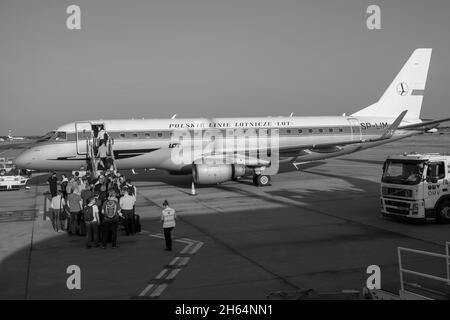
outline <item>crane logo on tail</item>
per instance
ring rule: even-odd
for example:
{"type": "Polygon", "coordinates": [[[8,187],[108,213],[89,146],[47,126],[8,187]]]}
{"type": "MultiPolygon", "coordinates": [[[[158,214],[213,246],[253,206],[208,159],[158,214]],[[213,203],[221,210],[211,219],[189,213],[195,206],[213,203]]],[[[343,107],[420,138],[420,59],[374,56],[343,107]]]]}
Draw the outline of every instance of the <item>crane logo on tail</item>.
{"type": "Polygon", "coordinates": [[[408,85],[404,82],[402,82],[397,85],[397,91],[400,96],[405,96],[408,92],[408,85]]]}

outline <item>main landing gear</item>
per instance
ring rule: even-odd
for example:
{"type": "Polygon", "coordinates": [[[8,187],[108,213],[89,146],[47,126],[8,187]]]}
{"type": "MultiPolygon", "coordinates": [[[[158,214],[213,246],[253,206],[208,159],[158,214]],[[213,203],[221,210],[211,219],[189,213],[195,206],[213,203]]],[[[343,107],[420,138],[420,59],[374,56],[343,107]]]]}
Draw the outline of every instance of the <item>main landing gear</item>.
{"type": "Polygon", "coordinates": [[[253,183],[257,186],[269,186],[271,181],[271,177],[268,175],[264,175],[256,174],[258,175],[254,175],[253,179],[253,183]]]}

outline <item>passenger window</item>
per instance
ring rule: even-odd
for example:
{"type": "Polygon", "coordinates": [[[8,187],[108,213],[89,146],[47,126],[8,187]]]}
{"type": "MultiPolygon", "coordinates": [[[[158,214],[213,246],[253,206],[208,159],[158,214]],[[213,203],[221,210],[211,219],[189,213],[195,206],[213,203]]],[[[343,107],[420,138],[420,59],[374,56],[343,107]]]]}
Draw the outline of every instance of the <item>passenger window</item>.
{"type": "Polygon", "coordinates": [[[331,133],[334,131],[333,128],[330,128],[329,131],[331,133]]]}
{"type": "Polygon", "coordinates": [[[287,135],[288,134],[291,134],[291,130],[287,129],[289,130],[286,130],[287,135]]]}
{"type": "Polygon", "coordinates": [[[319,132],[322,133],[323,133],[323,129],[319,129],[319,132]]]}
{"type": "Polygon", "coordinates": [[[120,133],[120,138],[125,138],[126,137],[125,133],[120,133]]]}
{"type": "Polygon", "coordinates": [[[150,138],[150,133],[145,133],[145,137],[148,138],[150,138]]]}
{"type": "Polygon", "coordinates": [[[313,129],[309,129],[309,131],[308,129],[309,133],[313,133],[313,129]]]}
{"type": "Polygon", "coordinates": [[[137,133],[133,133],[133,137],[136,138],[138,138],[138,134],[137,133]]]}
{"type": "Polygon", "coordinates": [[[339,132],[343,132],[343,129],[341,128],[339,128],[339,132]]]}
{"type": "Polygon", "coordinates": [[[298,133],[301,134],[303,132],[302,129],[298,129],[298,133]]]}
{"type": "Polygon", "coordinates": [[[158,137],[162,137],[162,133],[160,132],[158,132],[157,135],[158,137]]]}

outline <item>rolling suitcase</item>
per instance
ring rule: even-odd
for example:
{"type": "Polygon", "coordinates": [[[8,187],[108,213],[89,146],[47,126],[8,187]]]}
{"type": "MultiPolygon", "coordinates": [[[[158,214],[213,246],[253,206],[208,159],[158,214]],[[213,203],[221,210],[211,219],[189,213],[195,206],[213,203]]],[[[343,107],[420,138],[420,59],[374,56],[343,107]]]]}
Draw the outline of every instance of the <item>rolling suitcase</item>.
{"type": "Polygon", "coordinates": [[[133,215],[134,220],[135,232],[137,233],[141,232],[140,216],[136,214],[133,215]]]}

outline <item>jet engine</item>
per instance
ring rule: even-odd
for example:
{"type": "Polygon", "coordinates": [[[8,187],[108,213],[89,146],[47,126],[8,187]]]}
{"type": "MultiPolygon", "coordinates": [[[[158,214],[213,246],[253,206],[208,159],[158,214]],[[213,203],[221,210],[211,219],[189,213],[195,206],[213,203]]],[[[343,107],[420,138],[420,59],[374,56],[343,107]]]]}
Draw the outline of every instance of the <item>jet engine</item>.
{"type": "Polygon", "coordinates": [[[228,164],[206,165],[207,164],[194,164],[192,168],[192,172],[193,178],[195,183],[202,184],[214,184],[232,180],[232,179],[244,176],[246,173],[246,166],[242,165],[228,164]]]}

